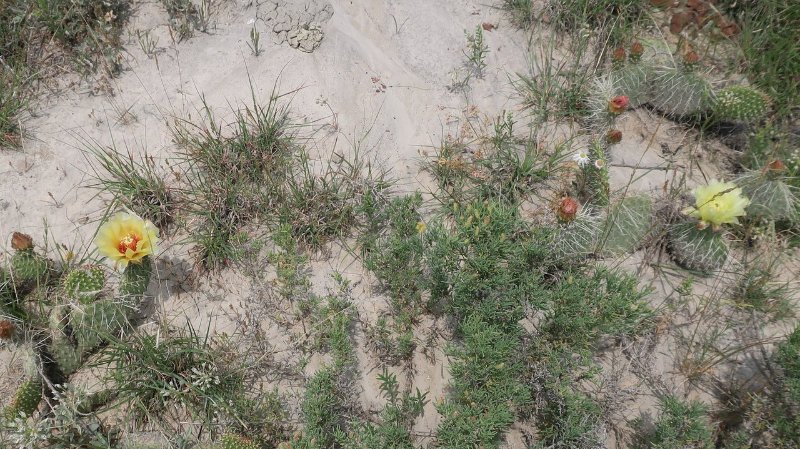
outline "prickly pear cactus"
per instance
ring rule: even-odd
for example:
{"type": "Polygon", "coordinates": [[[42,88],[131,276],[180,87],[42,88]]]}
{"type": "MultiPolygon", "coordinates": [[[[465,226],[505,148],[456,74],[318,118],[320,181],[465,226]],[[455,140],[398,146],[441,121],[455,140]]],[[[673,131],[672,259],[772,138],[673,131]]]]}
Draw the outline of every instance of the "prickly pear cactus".
{"type": "Polygon", "coordinates": [[[75,307],[70,311],[70,322],[74,336],[77,342],[77,349],[79,354],[85,354],[99,346],[107,336],[117,334],[130,327],[129,315],[132,311],[128,304],[110,299],[106,299],[88,304],[75,307]]]}
{"type": "Polygon", "coordinates": [[[5,419],[12,420],[18,417],[27,417],[33,414],[36,410],[42,398],[42,380],[37,376],[26,381],[18,388],[10,404],[5,409],[3,413],[5,419]]]}
{"type": "Polygon", "coordinates": [[[743,194],[750,199],[750,203],[746,210],[747,215],[773,221],[785,221],[796,222],[798,218],[798,206],[800,206],[800,200],[797,195],[796,189],[792,187],[779,178],[771,178],[768,174],[754,173],[743,175],[736,183],[742,187],[743,194]]]}
{"type": "Polygon", "coordinates": [[[669,247],[671,254],[677,263],[686,268],[704,273],[710,273],[722,267],[727,260],[729,249],[721,233],[712,231],[711,226],[700,230],[694,222],[687,221],[673,224],[668,231],[669,247]]]}
{"type": "Polygon", "coordinates": [[[625,198],[613,205],[607,218],[605,228],[600,239],[603,252],[612,255],[622,254],[631,252],[639,246],[650,231],[652,222],[652,202],[650,198],[645,196],[634,196],[625,198]]]}
{"type": "Polygon", "coordinates": [[[666,67],[655,71],[650,88],[650,97],[649,101],[655,108],[668,115],[679,117],[687,117],[708,112],[714,103],[713,91],[709,82],[695,71],[671,67],[666,67]]]}
{"type": "Polygon", "coordinates": [[[713,109],[714,117],[720,120],[724,120],[748,124],[752,124],[761,121],[769,110],[770,104],[769,96],[755,89],[744,86],[730,86],[717,92],[713,109]]]}
{"type": "Polygon", "coordinates": [[[75,269],[65,276],[63,283],[63,287],[67,296],[82,303],[89,303],[97,297],[105,286],[105,274],[101,267],[95,266],[88,266],[75,269]]]}
{"type": "Polygon", "coordinates": [[[653,75],[653,71],[651,67],[642,62],[630,62],[616,69],[612,74],[617,90],[629,98],[629,103],[631,107],[637,107],[647,101],[648,84],[653,75]]]}
{"type": "Polygon", "coordinates": [[[555,251],[563,257],[570,258],[583,258],[595,253],[598,245],[598,238],[602,230],[602,225],[601,218],[592,214],[591,211],[585,211],[581,210],[577,215],[574,220],[566,224],[562,225],[554,241],[555,251]]]}
{"type": "Polygon", "coordinates": [[[123,273],[119,288],[120,296],[122,300],[130,302],[137,303],[145,292],[149,283],[152,270],[152,263],[150,257],[145,257],[138,263],[129,263],[123,273]]]}
{"type": "Polygon", "coordinates": [[[49,352],[52,359],[59,367],[63,375],[68,376],[75,372],[81,366],[83,359],[81,354],[75,345],[64,335],[54,335],[49,348],[49,352]]]}
{"type": "Polygon", "coordinates": [[[16,289],[21,292],[26,292],[39,285],[44,285],[49,281],[51,266],[47,258],[35,253],[32,248],[23,250],[16,251],[12,257],[10,263],[11,278],[16,289]]]}
{"type": "Polygon", "coordinates": [[[260,447],[257,443],[247,437],[241,436],[235,434],[227,433],[221,438],[219,443],[216,449],[259,449],[260,447]]]}
{"type": "Polygon", "coordinates": [[[606,153],[599,141],[595,141],[592,145],[591,150],[591,163],[584,167],[583,171],[590,189],[590,202],[594,205],[602,208],[608,206],[610,194],[609,175],[609,171],[606,159],[606,153]]]}

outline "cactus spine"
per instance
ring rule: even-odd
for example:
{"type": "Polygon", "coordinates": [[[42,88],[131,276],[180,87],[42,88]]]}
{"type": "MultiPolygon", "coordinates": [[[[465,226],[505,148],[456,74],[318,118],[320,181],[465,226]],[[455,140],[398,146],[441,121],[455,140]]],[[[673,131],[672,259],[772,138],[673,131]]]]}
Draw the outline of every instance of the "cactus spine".
{"type": "Polygon", "coordinates": [[[35,374],[32,378],[24,382],[17,390],[11,402],[4,411],[3,416],[8,420],[12,420],[18,417],[29,417],[36,411],[42,398],[42,390],[43,384],[41,378],[35,374]]]}
{"type": "Polygon", "coordinates": [[[757,122],[764,118],[768,111],[770,106],[769,96],[755,89],[744,86],[731,86],[721,90],[716,93],[713,112],[715,118],[730,121],[747,124],[752,124],[757,122]]]}
{"type": "Polygon", "coordinates": [[[129,263],[123,273],[119,288],[119,292],[122,300],[131,303],[138,304],[145,292],[149,283],[152,270],[152,264],[151,257],[147,256],[139,263],[129,263]]]}
{"type": "Polygon", "coordinates": [[[650,103],[656,108],[666,114],[677,117],[687,117],[707,113],[713,104],[714,93],[709,82],[694,70],[694,64],[684,63],[679,67],[671,66],[661,67],[655,71],[650,88],[650,103]]]}
{"type": "Polygon", "coordinates": [[[668,231],[669,247],[672,255],[676,262],[687,269],[694,270],[704,273],[709,273],[722,267],[728,258],[728,247],[721,233],[713,231],[710,226],[700,230],[695,222],[683,221],[670,226],[668,231]]]}
{"type": "Polygon", "coordinates": [[[82,303],[89,303],[99,295],[105,285],[105,272],[98,266],[91,266],[89,267],[81,267],[70,272],[64,279],[63,285],[66,293],[69,297],[82,303]]]}
{"type": "Polygon", "coordinates": [[[750,199],[750,203],[746,210],[748,215],[767,220],[796,222],[798,218],[798,209],[800,202],[795,189],[782,180],[780,176],[775,176],[767,172],[762,173],[753,172],[743,175],[736,183],[742,187],[742,192],[750,199]]]}
{"type": "Polygon", "coordinates": [[[640,245],[651,229],[652,215],[652,202],[650,198],[645,196],[636,196],[623,199],[611,207],[602,236],[600,240],[603,252],[613,255],[628,253],[633,251],[640,245]]]}

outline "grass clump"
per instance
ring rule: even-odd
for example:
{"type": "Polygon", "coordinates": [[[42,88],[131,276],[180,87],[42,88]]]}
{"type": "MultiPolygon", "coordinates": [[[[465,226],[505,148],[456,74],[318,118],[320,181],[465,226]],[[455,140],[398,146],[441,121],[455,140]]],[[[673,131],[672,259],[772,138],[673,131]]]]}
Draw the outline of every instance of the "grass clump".
{"type": "Polygon", "coordinates": [[[127,154],[122,154],[114,148],[102,148],[96,145],[89,145],[88,152],[94,157],[94,163],[90,162],[95,173],[96,181],[92,186],[97,189],[109,193],[120,206],[135,213],[141,217],[149,220],[161,229],[167,228],[175,219],[177,200],[172,190],[166,183],[156,167],[154,158],[145,154],[141,159],[135,158],[129,150],[127,154]]]}
{"type": "Polygon", "coordinates": [[[206,118],[204,123],[194,124],[186,120],[177,120],[172,129],[175,140],[183,147],[181,168],[186,172],[186,194],[189,205],[188,210],[193,228],[192,235],[199,252],[199,258],[206,268],[215,269],[227,264],[236,254],[230,242],[244,224],[277,207],[281,183],[285,180],[295,148],[296,128],[290,121],[288,107],[279,103],[280,97],[273,91],[265,105],[260,105],[254,96],[252,105],[236,111],[235,120],[230,133],[217,123],[208,104],[204,103],[203,112],[206,118]]]}
{"type": "Polygon", "coordinates": [[[222,416],[236,416],[236,411],[232,405],[243,393],[244,370],[227,353],[230,348],[199,334],[191,327],[186,331],[166,329],[153,334],[138,330],[125,339],[109,339],[109,345],[101,354],[97,365],[111,367],[108,375],[115,395],[114,405],[124,405],[136,422],[155,424],[170,432],[180,432],[182,424],[187,418],[204,425],[212,425],[222,416]]]}

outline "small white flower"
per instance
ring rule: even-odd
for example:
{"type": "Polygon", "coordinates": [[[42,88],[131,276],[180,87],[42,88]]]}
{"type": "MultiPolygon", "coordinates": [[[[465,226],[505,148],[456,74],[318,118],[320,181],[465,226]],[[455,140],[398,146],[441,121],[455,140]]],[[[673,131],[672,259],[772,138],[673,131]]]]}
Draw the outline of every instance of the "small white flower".
{"type": "Polygon", "coordinates": [[[605,160],[601,159],[597,159],[594,163],[594,166],[598,169],[602,169],[604,166],[605,168],[605,160]]]}
{"type": "Polygon", "coordinates": [[[579,150],[573,157],[573,160],[577,163],[579,167],[583,167],[590,162],[590,157],[587,151],[583,150],[579,150]]]}

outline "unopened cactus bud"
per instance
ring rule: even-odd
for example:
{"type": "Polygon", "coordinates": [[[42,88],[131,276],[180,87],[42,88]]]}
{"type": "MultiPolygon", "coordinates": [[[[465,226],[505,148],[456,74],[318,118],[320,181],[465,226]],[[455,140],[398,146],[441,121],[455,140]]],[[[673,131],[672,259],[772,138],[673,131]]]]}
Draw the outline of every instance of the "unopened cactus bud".
{"type": "Polygon", "coordinates": [[[609,144],[614,144],[619,143],[622,139],[622,132],[616,129],[612,129],[607,132],[606,137],[606,142],[609,144]]]}
{"type": "Polygon", "coordinates": [[[617,96],[608,101],[608,109],[609,113],[614,114],[620,114],[625,111],[629,104],[629,100],[627,96],[621,95],[622,96],[617,96]]]}
{"type": "Polygon", "coordinates": [[[612,63],[618,66],[623,64],[625,62],[626,58],[626,53],[624,48],[622,47],[618,47],[613,51],[612,56],[612,63]]]}
{"type": "Polygon", "coordinates": [[[700,59],[701,59],[698,53],[697,54],[694,50],[690,50],[685,54],[683,58],[684,62],[687,66],[693,66],[699,63],[700,59]]]}
{"type": "Polygon", "coordinates": [[[570,222],[574,220],[578,212],[579,206],[578,201],[571,197],[565,197],[559,202],[556,213],[559,221],[566,223],[570,222]]]}
{"type": "Polygon", "coordinates": [[[2,320],[0,323],[0,340],[10,340],[15,335],[16,331],[16,325],[12,321],[8,320],[2,320]]]}
{"type": "Polygon", "coordinates": [[[639,42],[634,42],[631,47],[630,52],[630,59],[634,62],[638,62],[641,58],[644,52],[644,46],[639,42]]]}

